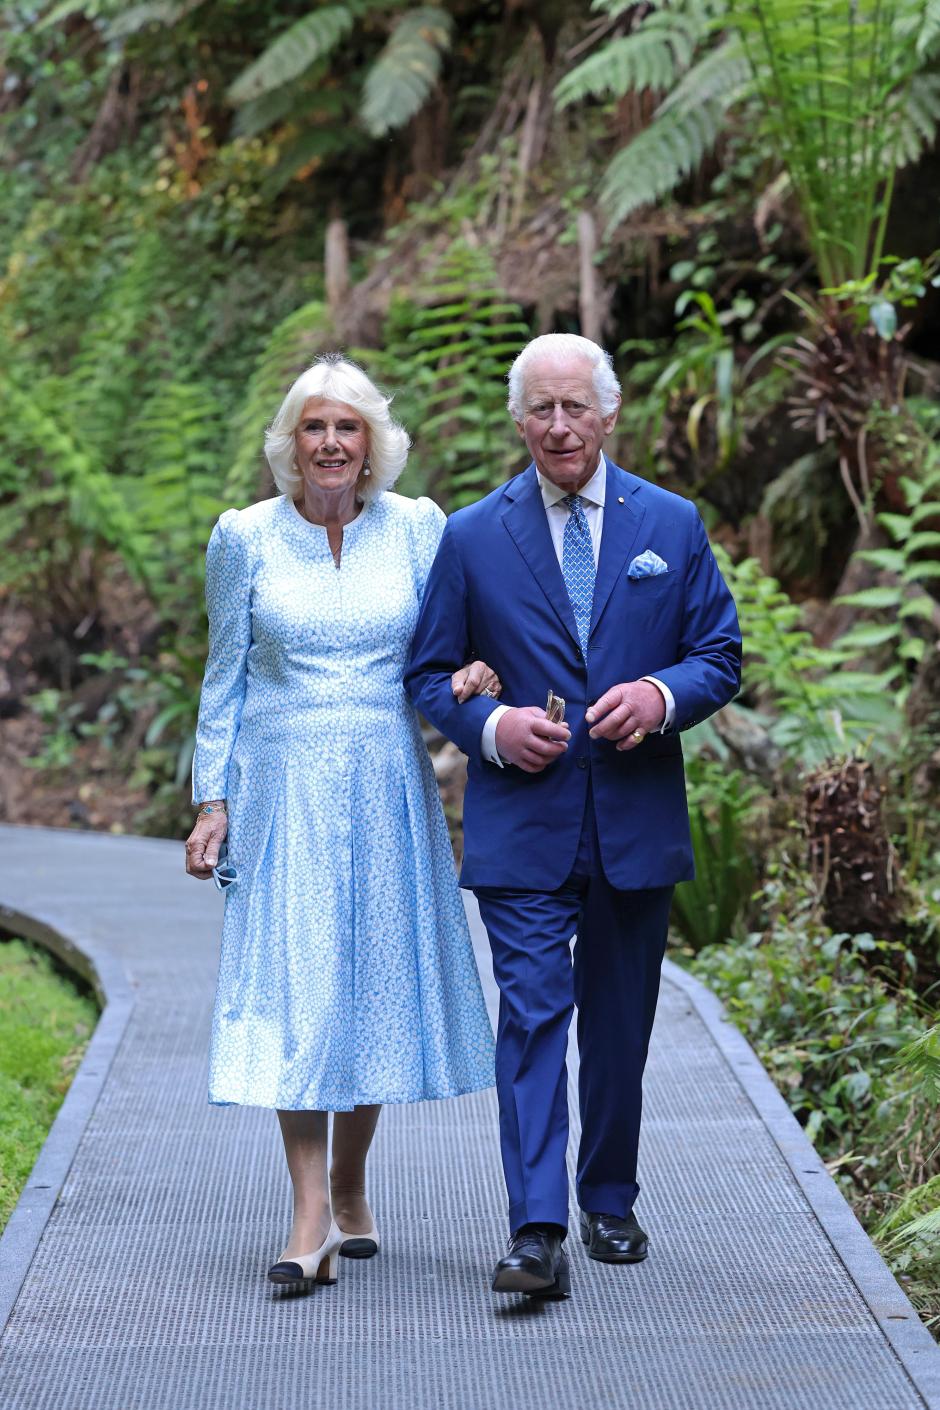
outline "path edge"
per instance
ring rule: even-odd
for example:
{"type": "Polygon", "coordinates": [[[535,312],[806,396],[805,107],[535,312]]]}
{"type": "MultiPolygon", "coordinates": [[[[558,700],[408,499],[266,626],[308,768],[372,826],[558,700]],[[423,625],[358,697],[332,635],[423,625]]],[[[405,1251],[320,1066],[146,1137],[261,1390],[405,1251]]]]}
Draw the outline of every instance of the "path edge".
{"type": "Polygon", "coordinates": [[[663,964],[663,978],[681,991],[690,1002],[770,1134],[827,1237],[928,1410],[940,1410],[940,1349],[856,1216],[750,1044],[726,1014],[723,1004],[706,985],[668,958],[663,964]]]}
{"type": "Polygon", "coordinates": [[[92,986],[102,1010],[89,1044],[0,1239],[0,1332],[7,1324],[49,1220],[67,1178],[85,1130],[101,1094],[134,1006],[134,991],[121,965],[83,937],[80,943],[40,917],[0,902],[0,929],[43,946],[92,986]]]}

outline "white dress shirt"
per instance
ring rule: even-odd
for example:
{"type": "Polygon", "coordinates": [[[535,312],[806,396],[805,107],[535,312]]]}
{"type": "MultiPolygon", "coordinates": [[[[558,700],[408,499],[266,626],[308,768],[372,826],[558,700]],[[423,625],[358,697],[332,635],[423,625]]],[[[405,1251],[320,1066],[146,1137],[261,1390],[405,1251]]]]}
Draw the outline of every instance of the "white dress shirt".
{"type": "MultiPolygon", "coordinates": [[[[599,561],[606,493],[606,461],[601,452],[595,474],[579,492],[585,517],[590,531],[596,569],[599,561]]],[[[563,538],[570,511],[564,500],[568,493],[536,471],[555,552],[560,568],[563,561],[563,538]]],[[[496,748],[495,738],[498,721],[510,706],[498,705],[487,718],[481,735],[481,751],[485,759],[502,767],[504,762],[500,757],[496,748]]],[[[642,677],[656,686],[662,694],[665,705],[665,715],[659,733],[670,728],[675,717],[675,700],[670,690],[663,682],[652,676],[642,677]]]]}

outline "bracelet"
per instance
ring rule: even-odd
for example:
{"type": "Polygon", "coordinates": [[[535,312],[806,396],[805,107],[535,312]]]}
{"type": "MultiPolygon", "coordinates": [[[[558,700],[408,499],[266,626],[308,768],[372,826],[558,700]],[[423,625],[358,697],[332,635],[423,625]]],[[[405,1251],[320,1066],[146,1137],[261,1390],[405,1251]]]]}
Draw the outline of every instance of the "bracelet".
{"type": "Polygon", "coordinates": [[[205,804],[200,807],[197,812],[197,816],[205,815],[209,815],[217,811],[221,811],[222,813],[227,815],[227,807],[225,802],[218,802],[214,804],[205,804]]]}

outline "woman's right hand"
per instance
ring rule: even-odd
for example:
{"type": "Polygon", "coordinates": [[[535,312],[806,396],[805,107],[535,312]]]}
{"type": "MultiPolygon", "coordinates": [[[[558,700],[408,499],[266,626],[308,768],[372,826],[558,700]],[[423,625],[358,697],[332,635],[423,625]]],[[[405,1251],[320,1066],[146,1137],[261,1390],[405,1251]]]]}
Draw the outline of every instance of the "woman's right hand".
{"type": "Polygon", "coordinates": [[[219,807],[210,814],[200,813],[197,817],[194,827],[185,845],[186,859],[185,866],[188,874],[202,880],[211,878],[213,868],[217,865],[220,846],[227,836],[228,825],[226,812],[219,807]]]}

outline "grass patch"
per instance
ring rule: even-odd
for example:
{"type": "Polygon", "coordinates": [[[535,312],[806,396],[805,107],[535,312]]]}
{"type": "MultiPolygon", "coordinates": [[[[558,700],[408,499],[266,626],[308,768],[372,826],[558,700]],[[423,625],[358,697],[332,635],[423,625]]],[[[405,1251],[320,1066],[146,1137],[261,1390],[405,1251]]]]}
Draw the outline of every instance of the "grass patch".
{"type": "Polygon", "coordinates": [[[19,940],[0,942],[0,1230],[4,1227],[27,1180],[51,1124],[63,1100],[95,1026],[99,1014],[95,1000],[80,990],[58,969],[50,955],[19,940]]]}

